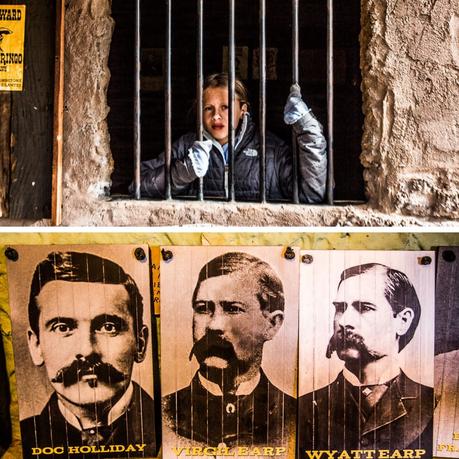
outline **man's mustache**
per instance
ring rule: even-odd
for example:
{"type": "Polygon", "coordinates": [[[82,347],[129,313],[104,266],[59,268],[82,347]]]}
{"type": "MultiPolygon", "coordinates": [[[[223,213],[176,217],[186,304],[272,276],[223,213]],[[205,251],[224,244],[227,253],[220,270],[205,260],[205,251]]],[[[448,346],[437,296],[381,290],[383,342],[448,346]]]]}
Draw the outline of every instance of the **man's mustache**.
{"type": "Polygon", "coordinates": [[[99,381],[108,384],[113,384],[125,380],[125,375],[119,371],[109,363],[102,362],[97,355],[92,354],[86,358],[75,359],[69,366],[61,368],[51,380],[54,383],[63,383],[65,388],[85,380],[91,387],[96,387],[99,381]]]}
{"type": "Polygon", "coordinates": [[[236,360],[236,356],[234,348],[232,344],[221,336],[221,334],[217,332],[209,331],[201,338],[195,342],[190,352],[189,359],[191,359],[194,353],[198,362],[203,362],[208,357],[213,356],[220,357],[227,361],[236,360]]]}
{"type": "Polygon", "coordinates": [[[372,355],[365,343],[363,337],[349,329],[341,328],[332,335],[332,336],[327,347],[326,356],[327,358],[331,358],[333,352],[351,348],[355,349],[361,352],[365,352],[370,355],[372,355]]]}

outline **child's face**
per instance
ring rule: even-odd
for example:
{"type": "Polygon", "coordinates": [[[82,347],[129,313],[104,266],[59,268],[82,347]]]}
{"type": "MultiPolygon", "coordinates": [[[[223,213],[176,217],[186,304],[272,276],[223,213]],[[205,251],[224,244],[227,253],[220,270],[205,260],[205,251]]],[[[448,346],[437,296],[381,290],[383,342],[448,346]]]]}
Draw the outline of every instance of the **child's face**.
{"type": "MultiPolygon", "coordinates": [[[[214,88],[207,88],[203,94],[203,124],[206,131],[209,132],[222,146],[228,142],[229,131],[228,112],[229,110],[228,89],[223,87],[218,87],[214,88]]],[[[239,98],[236,96],[234,107],[234,117],[233,126],[236,128],[240,120],[246,111],[246,105],[244,104],[241,106],[239,98]]]]}

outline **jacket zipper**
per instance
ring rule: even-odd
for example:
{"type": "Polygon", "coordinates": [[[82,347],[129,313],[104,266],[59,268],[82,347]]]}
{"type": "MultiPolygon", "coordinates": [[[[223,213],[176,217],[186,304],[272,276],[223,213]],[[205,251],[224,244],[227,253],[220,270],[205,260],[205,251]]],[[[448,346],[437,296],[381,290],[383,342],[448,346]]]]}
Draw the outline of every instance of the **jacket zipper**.
{"type": "Polygon", "coordinates": [[[224,185],[225,195],[225,199],[228,199],[229,197],[229,166],[226,164],[225,163],[224,170],[224,185]]]}

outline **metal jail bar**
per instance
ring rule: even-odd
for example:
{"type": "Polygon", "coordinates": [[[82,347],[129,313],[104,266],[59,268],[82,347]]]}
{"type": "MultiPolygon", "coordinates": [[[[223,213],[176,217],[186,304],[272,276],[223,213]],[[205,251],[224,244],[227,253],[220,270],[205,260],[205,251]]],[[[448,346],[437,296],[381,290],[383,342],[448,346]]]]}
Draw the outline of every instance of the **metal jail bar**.
{"type": "Polygon", "coordinates": [[[259,133],[260,137],[260,151],[261,155],[260,160],[260,198],[262,203],[266,203],[266,19],[266,4],[265,0],[260,0],[259,13],[259,31],[260,35],[259,40],[259,93],[259,107],[260,129],[259,133]]]}
{"type": "Polygon", "coordinates": [[[229,201],[235,201],[234,165],[235,164],[234,157],[235,134],[234,117],[234,106],[235,84],[235,0],[229,0],[229,31],[228,74],[229,116],[229,129],[228,148],[229,170],[229,201]]]}
{"type": "MultiPolygon", "coordinates": [[[[229,102],[228,163],[225,173],[225,197],[231,201],[235,201],[235,181],[234,177],[235,163],[235,131],[234,114],[236,69],[235,42],[235,0],[228,0],[229,13],[228,32],[228,92],[229,102]]],[[[267,200],[266,167],[266,40],[266,0],[259,0],[259,112],[260,160],[260,199],[264,204],[267,200]]],[[[171,73],[172,47],[172,0],[166,0],[166,19],[165,92],[165,197],[168,201],[172,198],[171,185],[171,167],[172,157],[171,100],[172,96],[171,73]]],[[[333,106],[334,102],[333,55],[333,0],[327,0],[327,111],[328,133],[328,164],[326,202],[333,205],[333,106]]],[[[134,118],[134,134],[135,198],[140,200],[140,160],[141,156],[140,125],[140,0],[136,0],[135,73],[134,118]]],[[[203,21],[204,11],[203,0],[197,0],[197,34],[196,53],[197,65],[196,72],[197,116],[196,127],[198,140],[203,140],[203,47],[203,21]]],[[[292,83],[299,83],[299,0],[292,0],[292,83]]],[[[293,188],[292,199],[293,203],[299,203],[299,172],[298,151],[295,136],[292,132],[292,176],[293,188]]],[[[203,179],[199,179],[198,199],[204,200],[203,179]]]]}
{"type": "Polygon", "coordinates": [[[328,158],[327,181],[326,200],[328,205],[333,205],[334,171],[334,118],[333,114],[334,100],[334,57],[333,46],[334,42],[333,25],[334,10],[333,5],[333,0],[327,0],[327,103],[328,143],[328,158]]]}
{"type": "MultiPolygon", "coordinates": [[[[197,0],[198,27],[197,40],[197,112],[197,138],[199,141],[203,141],[203,0],[197,0]]],[[[199,178],[199,186],[198,197],[201,202],[204,198],[203,178],[199,178]]]]}
{"type": "MultiPolygon", "coordinates": [[[[299,8],[298,0],[292,0],[292,84],[299,84],[299,22],[298,18],[299,8]]],[[[293,186],[293,190],[292,199],[295,204],[299,204],[298,170],[298,154],[296,140],[296,136],[292,130],[292,164],[293,186]]]]}
{"type": "Polygon", "coordinates": [[[171,162],[172,148],[171,125],[171,99],[172,95],[171,80],[172,28],[172,19],[171,6],[172,0],[166,0],[166,46],[165,69],[165,196],[167,200],[171,200],[171,162]]]}
{"type": "Polygon", "coordinates": [[[135,9],[135,45],[134,58],[135,62],[134,89],[134,107],[133,111],[134,123],[133,152],[134,151],[134,188],[135,199],[140,199],[141,195],[140,190],[140,173],[141,151],[141,134],[140,117],[141,113],[140,96],[140,45],[141,47],[140,38],[140,0],[136,0],[135,9]]]}

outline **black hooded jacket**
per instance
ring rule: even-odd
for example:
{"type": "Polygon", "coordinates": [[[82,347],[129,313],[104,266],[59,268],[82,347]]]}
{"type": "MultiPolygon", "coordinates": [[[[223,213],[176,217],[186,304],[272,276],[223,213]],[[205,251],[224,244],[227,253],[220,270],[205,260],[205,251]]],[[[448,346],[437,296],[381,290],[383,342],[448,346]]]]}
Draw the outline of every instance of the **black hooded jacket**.
{"type": "MultiPolygon", "coordinates": [[[[298,148],[299,166],[299,191],[300,201],[304,203],[318,203],[322,201],[325,194],[327,163],[326,144],[321,125],[312,114],[308,113],[293,125],[298,148]]],[[[247,114],[241,124],[236,135],[234,164],[235,190],[236,200],[245,201],[260,201],[260,141],[257,127],[247,114]]],[[[289,145],[269,131],[266,135],[266,187],[268,201],[291,201],[293,185],[292,174],[292,153],[289,145]]],[[[173,196],[179,198],[197,196],[199,184],[189,152],[196,140],[195,133],[188,133],[177,140],[172,146],[172,158],[171,171],[173,196]]],[[[213,142],[208,169],[203,181],[204,185],[204,198],[228,198],[228,167],[225,163],[222,146],[206,132],[204,136],[213,142]]],[[[141,167],[141,195],[145,197],[165,198],[165,156],[163,152],[158,158],[142,162],[141,167]]],[[[129,191],[135,190],[132,183],[129,191]]]]}

